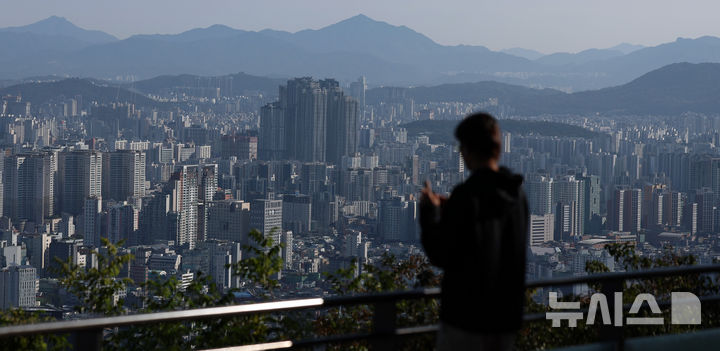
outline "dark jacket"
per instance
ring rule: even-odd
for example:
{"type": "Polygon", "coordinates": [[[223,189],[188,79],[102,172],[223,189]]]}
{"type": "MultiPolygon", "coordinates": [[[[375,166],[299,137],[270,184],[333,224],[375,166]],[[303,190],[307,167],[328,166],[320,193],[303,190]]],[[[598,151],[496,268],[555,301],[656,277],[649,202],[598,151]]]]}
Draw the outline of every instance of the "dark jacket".
{"type": "Polygon", "coordinates": [[[441,312],[440,318],[444,322],[461,329],[473,332],[510,332],[520,329],[522,320],[524,296],[526,249],[528,233],[528,210],[526,197],[522,189],[522,177],[511,173],[504,167],[498,173],[488,169],[476,170],[466,181],[455,188],[446,203],[440,209],[425,202],[421,207],[422,244],[431,263],[443,269],[441,312]]]}

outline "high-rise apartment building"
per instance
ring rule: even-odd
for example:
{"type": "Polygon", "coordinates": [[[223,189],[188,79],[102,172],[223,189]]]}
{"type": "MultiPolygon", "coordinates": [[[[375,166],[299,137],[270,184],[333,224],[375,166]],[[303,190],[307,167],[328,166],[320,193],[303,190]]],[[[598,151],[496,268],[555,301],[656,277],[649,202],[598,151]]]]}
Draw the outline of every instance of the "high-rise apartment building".
{"type": "Polygon", "coordinates": [[[130,198],[138,198],[145,196],[146,188],[146,155],[144,151],[136,150],[116,150],[116,151],[105,153],[103,159],[103,176],[102,197],[107,200],[126,201],[130,198]]]}
{"type": "Polygon", "coordinates": [[[326,159],[325,150],[326,137],[327,91],[321,87],[319,82],[313,80],[308,77],[288,81],[286,86],[280,86],[280,105],[285,111],[286,151],[286,158],[309,162],[319,161],[323,163],[326,159]]]}
{"type": "Polygon", "coordinates": [[[695,202],[697,205],[697,232],[702,233],[712,233],[714,230],[714,201],[715,193],[709,188],[702,188],[696,191],[695,202]]]}
{"type": "Polygon", "coordinates": [[[43,152],[33,152],[14,155],[4,158],[4,195],[3,199],[4,203],[3,210],[5,215],[15,221],[24,219],[42,225],[44,218],[52,217],[55,213],[55,174],[54,170],[55,160],[55,154],[43,152]]]}
{"type": "Polygon", "coordinates": [[[300,190],[303,194],[310,195],[324,191],[328,180],[328,168],[326,164],[318,162],[313,163],[305,163],[301,166],[300,173],[301,181],[300,186],[300,190]]]}
{"type": "Polygon", "coordinates": [[[220,201],[213,201],[207,202],[207,239],[215,239],[247,244],[247,235],[250,229],[250,204],[239,200],[222,200],[220,201]]]}
{"type": "Polygon", "coordinates": [[[215,194],[218,189],[218,164],[205,164],[199,166],[198,193],[198,232],[197,241],[203,241],[207,239],[207,230],[208,202],[212,201],[215,194]]]}
{"type": "Polygon", "coordinates": [[[162,241],[166,242],[170,240],[176,240],[176,231],[171,232],[169,225],[169,214],[173,211],[172,206],[172,195],[169,193],[162,193],[160,194],[153,194],[143,200],[143,207],[140,213],[140,230],[139,241],[144,244],[151,244],[162,241]]]}
{"type": "Polygon", "coordinates": [[[260,133],[258,149],[258,158],[262,160],[281,160],[286,152],[285,115],[285,110],[280,106],[279,102],[274,102],[266,105],[261,108],[260,115],[260,133]]]}
{"type": "Polygon", "coordinates": [[[24,234],[20,239],[26,248],[26,254],[30,265],[40,270],[46,269],[50,258],[48,255],[51,242],[51,236],[48,234],[24,234]]]}
{"type": "Polygon", "coordinates": [[[0,271],[0,309],[5,310],[16,307],[26,308],[29,307],[36,307],[37,285],[38,287],[37,272],[35,267],[23,265],[24,266],[11,266],[0,271]]]}
{"type": "Polygon", "coordinates": [[[525,181],[525,188],[528,195],[528,203],[531,214],[543,215],[553,212],[553,179],[549,177],[541,176],[538,175],[525,181]]]}
{"type": "Polygon", "coordinates": [[[61,207],[61,211],[75,216],[82,213],[82,207],[86,198],[93,196],[102,197],[103,156],[101,152],[93,150],[73,150],[59,153],[58,174],[61,207]]]}
{"type": "Polygon", "coordinates": [[[575,178],[582,182],[582,188],[584,200],[583,207],[583,211],[584,233],[600,234],[599,233],[600,228],[593,226],[593,223],[601,223],[599,216],[600,216],[600,193],[601,189],[599,176],[593,175],[579,175],[575,178]]]}
{"type": "MultiPolygon", "coordinates": [[[[356,100],[345,96],[337,81],[331,79],[315,81],[308,77],[289,80],[286,85],[280,87],[280,98],[277,106],[271,107],[284,111],[285,151],[285,158],[298,160],[306,162],[326,162],[339,163],[342,156],[354,154],[357,148],[358,118],[358,104],[356,100]]],[[[271,113],[270,106],[265,113],[271,113]]]]}
{"type": "Polygon", "coordinates": [[[554,234],[555,220],[553,214],[546,214],[542,215],[531,215],[529,227],[530,231],[530,245],[535,246],[540,245],[546,242],[554,240],[554,234]]]}
{"type": "Polygon", "coordinates": [[[358,101],[359,113],[359,119],[365,118],[366,108],[366,100],[367,82],[365,77],[361,76],[357,81],[351,83],[349,92],[352,97],[358,101]]]}
{"type": "Polygon", "coordinates": [[[311,230],[312,214],[312,200],[310,196],[298,194],[299,195],[289,194],[283,196],[283,216],[282,218],[284,230],[290,230],[294,233],[299,234],[307,233],[311,230]]]}
{"type": "Polygon", "coordinates": [[[256,229],[268,237],[273,234],[272,238],[275,243],[279,243],[282,230],[282,223],[283,215],[282,211],[283,207],[282,200],[260,199],[256,199],[251,202],[250,211],[250,229],[256,229]]]}
{"type": "Polygon", "coordinates": [[[116,243],[122,240],[129,245],[136,245],[140,243],[136,235],[137,231],[139,228],[139,214],[136,208],[126,202],[118,203],[108,208],[107,219],[107,227],[106,231],[109,241],[113,243],[116,243]]]}
{"type": "Polygon", "coordinates": [[[639,189],[620,188],[615,190],[612,202],[609,207],[608,219],[610,222],[610,229],[614,231],[637,233],[641,230],[642,200],[642,191],[639,189]]]}
{"type": "Polygon", "coordinates": [[[553,182],[553,202],[558,210],[561,208],[564,210],[569,208],[572,212],[568,214],[555,212],[556,220],[561,220],[568,223],[563,225],[562,235],[564,239],[567,236],[583,236],[585,228],[585,190],[584,181],[572,176],[565,176],[553,182]],[[566,207],[557,206],[559,204],[566,207]]]}
{"type": "Polygon", "coordinates": [[[400,196],[385,200],[378,201],[378,234],[383,241],[390,242],[415,242],[418,238],[417,211],[417,205],[416,201],[406,201],[403,197],[400,196]]]}
{"type": "Polygon", "coordinates": [[[239,160],[249,160],[258,158],[258,138],[253,136],[241,135],[223,135],[220,142],[221,148],[221,158],[228,158],[234,156],[239,160]]]}
{"type": "Polygon", "coordinates": [[[177,215],[176,221],[171,221],[177,224],[173,231],[175,243],[180,246],[186,245],[191,249],[195,247],[198,231],[198,199],[199,177],[199,167],[196,165],[183,165],[177,167],[171,178],[169,185],[171,187],[172,199],[172,209],[177,215]]]}
{"type": "Polygon", "coordinates": [[[359,110],[357,100],[343,94],[342,90],[338,87],[328,88],[327,109],[326,160],[336,165],[339,165],[343,156],[353,155],[357,152],[359,121],[359,110]]]}
{"type": "Polygon", "coordinates": [[[102,231],[102,198],[95,196],[91,196],[83,201],[83,226],[84,244],[88,246],[97,247],[102,245],[100,238],[104,235],[102,231]]]}
{"type": "Polygon", "coordinates": [[[286,269],[292,269],[293,261],[293,231],[283,231],[281,237],[281,242],[284,246],[282,250],[283,267],[286,269]]]}

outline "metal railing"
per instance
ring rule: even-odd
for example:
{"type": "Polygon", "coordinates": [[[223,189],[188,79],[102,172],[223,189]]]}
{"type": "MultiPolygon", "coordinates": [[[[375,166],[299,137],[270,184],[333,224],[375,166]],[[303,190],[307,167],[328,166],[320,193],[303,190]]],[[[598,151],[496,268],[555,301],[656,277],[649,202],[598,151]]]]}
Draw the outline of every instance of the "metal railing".
{"type": "MultiPolygon", "coordinates": [[[[370,341],[374,350],[392,350],[394,341],[399,338],[437,332],[437,325],[398,328],[396,324],[397,310],[396,302],[429,298],[437,298],[441,295],[439,287],[422,289],[351,296],[300,299],[175,311],[96,318],[80,320],[50,322],[0,327],[0,339],[15,336],[40,335],[60,333],[76,333],[76,347],[81,350],[101,350],[103,340],[103,330],[118,327],[238,316],[274,312],[283,312],[357,305],[373,305],[372,332],[329,336],[302,340],[288,340],[218,349],[243,351],[284,349],[298,347],[307,347],[332,343],[365,340],[370,341]]],[[[601,292],[608,294],[614,292],[622,292],[626,281],[694,274],[720,273],[720,264],[661,268],[644,271],[596,274],[578,277],[569,277],[532,281],[526,284],[527,289],[598,283],[602,284],[601,292]]],[[[622,327],[604,326],[600,338],[605,341],[613,341],[621,350],[623,340],[622,327]]],[[[545,319],[545,314],[527,314],[523,317],[526,322],[545,319]]],[[[701,301],[720,301],[720,296],[701,297],[701,301]]],[[[609,309],[614,310],[613,299],[608,299],[609,309]]]]}

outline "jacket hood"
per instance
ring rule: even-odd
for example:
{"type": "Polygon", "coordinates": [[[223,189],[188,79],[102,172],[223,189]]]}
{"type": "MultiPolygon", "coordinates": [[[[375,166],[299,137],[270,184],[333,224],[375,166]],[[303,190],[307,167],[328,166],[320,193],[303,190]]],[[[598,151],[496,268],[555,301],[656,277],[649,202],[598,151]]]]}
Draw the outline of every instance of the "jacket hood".
{"type": "Polygon", "coordinates": [[[521,187],[523,182],[523,178],[521,175],[512,173],[507,167],[501,167],[497,172],[487,169],[480,169],[475,171],[468,180],[467,183],[472,185],[474,187],[479,187],[482,192],[496,192],[500,197],[509,202],[513,202],[517,200],[520,195],[521,187]]]}

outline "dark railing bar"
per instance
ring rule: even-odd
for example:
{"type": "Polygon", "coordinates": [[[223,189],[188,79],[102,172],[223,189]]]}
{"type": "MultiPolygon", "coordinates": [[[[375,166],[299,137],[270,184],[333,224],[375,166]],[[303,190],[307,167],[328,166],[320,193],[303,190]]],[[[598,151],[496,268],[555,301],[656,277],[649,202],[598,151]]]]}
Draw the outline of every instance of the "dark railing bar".
{"type": "MultiPolygon", "coordinates": [[[[167,322],[230,316],[246,314],[285,311],[318,307],[330,307],[342,305],[362,304],[387,301],[440,296],[440,288],[427,288],[415,290],[352,296],[345,296],[288,300],[240,305],[205,308],[199,309],[163,312],[97,318],[81,320],[48,322],[33,324],[0,327],[0,337],[41,333],[45,334],[66,332],[141,324],[167,322]]],[[[605,273],[587,276],[562,278],[529,282],[526,286],[529,289],[548,286],[597,283],[611,281],[641,279],[664,276],[699,273],[720,272],[720,265],[700,265],[692,266],[661,268],[646,271],[613,273],[605,273]]]]}
{"type": "Polygon", "coordinates": [[[185,310],[105,317],[80,320],[48,322],[32,324],[9,326],[0,328],[0,337],[38,333],[56,333],[139,324],[181,321],[185,320],[232,316],[236,315],[282,311],[323,306],[323,298],[312,298],[310,299],[302,299],[239,305],[204,308],[200,309],[185,310]]]}
{"type": "Polygon", "coordinates": [[[440,288],[426,288],[416,290],[385,293],[377,293],[365,295],[288,300],[240,305],[216,307],[198,309],[105,317],[68,321],[59,321],[4,327],[0,327],[0,337],[16,335],[23,335],[41,332],[45,333],[64,332],[139,324],[180,321],[194,319],[199,319],[257,313],[276,312],[310,308],[315,307],[331,307],[345,305],[362,304],[378,302],[420,298],[426,297],[430,298],[440,296],[440,288]]]}
{"type": "Polygon", "coordinates": [[[362,333],[338,335],[297,341],[293,343],[293,347],[301,348],[327,344],[332,343],[338,343],[362,340],[380,339],[390,337],[408,337],[430,333],[437,332],[440,327],[437,325],[424,325],[426,326],[408,327],[398,328],[393,333],[385,334],[362,333]]]}
{"type": "MultiPolygon", "coordinates": [[[[546,320],[546,313],[529,313],[523,315],[523,322],[532,322],[542,320],[546,320]]],[[[710,296],[706,296],[698,297],[701,303],[708,302],[716,302],[720,301],[720,295],[714,295],[710,296]]],[[[659,307],[667,307],[671,306],[671,301],[657,301],[659,307]]],[[[631,302],[623,305],[623,311],[628,311],[632,306],[631,302]]],[[[588,313],[588,308],[584,308],[577,310],[584,313],[588,313]]]]}
{"type": "Polygon", "coordinates": [[[525,284],[527,289],[535,289],[535,288],[556,286],[582,284],[600,283],[604,282],[622,280],[632,280],[679,275],[684,274],[694,274],[703,273],[720,272],[720,264],[712,265],[700,265],[677,267],[671,267],[655,268],[650,270],[626,272],[604,273],[573,277],[568,277],[531,281],[525,284]]]}
{"type": "Polygon", "coordinates": [[[330,307],[345,305],[369,304],[373,303],[422,298],[432,298],[439,297],[441,293],[440,288],[423,288],[414,290],[387,292],[389,293],[374,293],[361,295],[339,296],[325,297],[323,306],[330,307]]]}
{"type": "Polygon", "coordinates": [[[434,325],[417,326],[413,327],[399,328],[395,334],[399,336],[409,335],[413,335],[429,333],[436,332],[440,329],[439,325],[436,324],[434,325]]]}
{"type": "Polygon", "coordinates": [[[362,340],[367,340],[390,337],[408,337],[436,332],[440,327],[437,325],[426,325],[424,326],[398,328],[394,333],[386,334],[358,333],[329,336],[319,338],[302,340],[293,342],[289,340],[250,345],[211,349],[207,349],[202,351],[257,351],[274,350],[292,348],[300,348],[326,344],[348,342],[362,340]]]}

